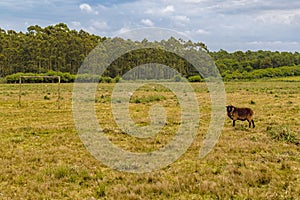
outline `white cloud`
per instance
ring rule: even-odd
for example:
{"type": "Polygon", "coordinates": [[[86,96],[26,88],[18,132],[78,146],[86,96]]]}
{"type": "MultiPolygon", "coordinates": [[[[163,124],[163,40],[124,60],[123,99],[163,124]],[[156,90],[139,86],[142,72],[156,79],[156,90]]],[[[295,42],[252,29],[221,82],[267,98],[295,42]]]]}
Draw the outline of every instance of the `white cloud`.
{"type": "Polygon", "coordinates": [[[141,23],[147,26],[152,27],[154,26],[154,23],[149,19],[143,19],[142,18],[141,23]]]}
{"type": "Polygon", "coordinates": [[[184,27],[188,26],[189,22],[190,22],[190,18],[186,16],[182,15],[175,15],[177,16],[172,16],[171,19],[173,23],[176,27],[184,27]]]}
{"type": "Polygon", "coordinates": [[[254,41],[246,42],[243,44],[240,45],[246,46],[250,49],[256,50],[260,50],[262,49],[266,50],[287,51],[294,51],[290,49],[298,49],[300,43],[295,41],[290,42],[284,41],[267,41],[263,40],[265,41],[254,41]]]}
{"type": "Polygon", "coordinates": [[[161,16],[169,14],[173,14],[171,13],[175,12],[175,9],[173,5],[167,5],[166,7],[162,8],[161,9],[161,5],[155,5],[155,8],[154,6],[149,9],[148,8],[145,12],[146,14],[150,14],[156,16],[161,16]]]}
{"type": "Polygon", "coordinates": [[[256,18],[257,21],[262,22],[266,24],[270,23],[275,24],[285,24],[289,25],[294,24],[299,24],[300,14],[300,9],[295,9],[291,10],[272,10],[264,11],[257,17],[256,18]]]}
{"type": "Polygon", "coordinates": [[[276,41],[252,41],[250,42],[246,42],[246,44],[253,45],[258,45],[263,46],[263,45],[267,46],[282,45],[297,45],[300,43],[296,42],[292,42],[276,41]]]}
{"type": "Polygon", "coordinates": [[[199,29],[195,32],[201,35],[205,35],[211,33],[208,31],[203,29],[199,29]]]}
{"type": "Polygon", "coordinates": [[[92,13],[93,11],[92,7],[88,4],[84,3],[85,4],[81,4],[79,7],[81,11],[84,11],[88,13],[92,13]]]}
{"type": "Polygon", "coordinates": [[[183,0],[184,3],[191,3],[196,4],[204,2],[207,2],[207,0],[183,0]]]}
{"type": "Polygon", "coordinates": [[[163,12],[161,13],[171,13],[175,11],[174,6],[173,5],[169,5],[161,11],[163,12]]]}
{"type": "Polygon", "coordinates": [[[81,23],[77,21],[72,21],[74,22],[71,22],[73,26],[78,27],[82,26],[81,25],[81,23]]]}
{"type": "Polygon", "coordinates": [[[190,21],[190,18],[186,16],[182,15],[176,15],[178,16],[174,16],[174,19],[182,22],[186,22],[186,23],[190,21]]]}
{"type": "Polygon", "coordinates": [[[98,21],[93,21],[92,20],[91,25],[90,27],[94,30],[100,30],[100,31],[104,30],[109,29],[109,27],[107,23],[108,22],[102,21],[100,21],[96,20],[98,21]]]}
{"type": "Polygon", "coordinates": [[[130,31],[131,29],[127,27],[122,27],[122,28],[115,32],[113,35],[121,35],[126,33],[130,31]]]}

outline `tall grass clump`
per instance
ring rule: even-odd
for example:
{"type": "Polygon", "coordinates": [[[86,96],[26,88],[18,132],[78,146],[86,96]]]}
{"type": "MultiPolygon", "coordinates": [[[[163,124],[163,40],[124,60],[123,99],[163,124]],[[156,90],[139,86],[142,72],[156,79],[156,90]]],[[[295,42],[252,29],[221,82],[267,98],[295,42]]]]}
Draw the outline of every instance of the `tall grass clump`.
{"type": "Polygon", "coordinates": [[[268,126],[267,128],[267,132],[270,137],[275,140],[280,141],[286,142],[288,143],[292,143],[298,145],[300,144],[299,139],[297,137],[296,133],[288,127],[286,126],[277,126],[279,127],[268,126]]]}
{"type": "Polygon", "coordinates": [[[162,95],[151,95],[153,96],[144,97],[146,96],[139,97],[135,97],[130,99],[130,103],[145,103],[158,102],[164,100],[166,100],[166,97],[162,95]]]}

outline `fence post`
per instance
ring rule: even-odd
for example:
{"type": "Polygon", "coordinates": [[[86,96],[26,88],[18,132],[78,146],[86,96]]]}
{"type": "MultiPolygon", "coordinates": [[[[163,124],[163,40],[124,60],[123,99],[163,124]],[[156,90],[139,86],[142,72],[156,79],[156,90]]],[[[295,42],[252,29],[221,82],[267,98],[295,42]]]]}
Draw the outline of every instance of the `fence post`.
{"type": "Polygon", "coordinates": [[[21,107],[21,96],[22,90],[21,92],[22,88],[22,76],[20,76],[19,79],[19,107],[21,107]]]}
{"type": "Polygon", "coordinates": [[[60,108],[60,76],[58,76],[58,111],[60,108]]]}

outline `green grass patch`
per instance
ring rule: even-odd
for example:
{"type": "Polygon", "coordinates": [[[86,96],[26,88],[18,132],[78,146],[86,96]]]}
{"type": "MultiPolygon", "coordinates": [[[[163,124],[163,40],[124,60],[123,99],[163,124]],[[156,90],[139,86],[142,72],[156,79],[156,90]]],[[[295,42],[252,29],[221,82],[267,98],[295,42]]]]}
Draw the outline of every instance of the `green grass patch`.
{"type": "Polygon", "coordinates": [[[270,137],[275,140],[280,141],[281,141],[298,145],[300,144],[299,142],[299,138],[298,138],[296,133],[288,127],[286,126],[278,126],[274,127],[272,126],[268,126],[267,128],[267,132],[270,137]]]}
{"type": "Polygon", "coordinates": [[[166,97],[162,95],[153,95],[149,96],[143,96],[139,97],[135,96],[130,99],[130,103],[145,103],[158,102],[164,100],[166,100],[166,97]]]}
{"type": "Polygon", "coordinates": [[[272,81],[285,82],[300,82],[300,76],[292,76],[290,77],[286,77],[274,78],[268,79],[268,81],[272,81]]]}

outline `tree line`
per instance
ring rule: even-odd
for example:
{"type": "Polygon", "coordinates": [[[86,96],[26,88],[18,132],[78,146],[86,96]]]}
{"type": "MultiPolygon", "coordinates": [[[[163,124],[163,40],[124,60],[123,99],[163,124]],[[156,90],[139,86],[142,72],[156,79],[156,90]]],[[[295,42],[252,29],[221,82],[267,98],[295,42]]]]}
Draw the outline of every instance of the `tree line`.
{"type": "MultiPolygon", "coordinates": [[[[107,40],[124,40],[120,38],[108,38],[95,35],[84,31],[70,30],[68,26],[64,23],[61,23],[43,28],[37,25],[28,27],[25,33],[12,30],[4,30],[0,28],[0,77],[6,77],[10,78],[15,74],[26,73],[43,74],[55,72],[65,74],[70,80],[74,80],[74,76],[77,72],[84,60],[95,47],[107,40]]],[[[222,76],[225,80],[238,79],[247,79],[258,78],[262,76],[272,77],[273,76],[286,76],[297,75],[300,62],[300,52],[275,52],[259,50],[260,51],[238,51],[231,53],[221,49],[215,52],[210,52],[206,45],[201,42],[184,41],[180,39],[171,38],[166,40],[151,42],[146,40],[140,41],[133,41],[127,40],[125,45],[133,46],[138,43],[143,44],[156,43],[159,45],[170,46],[174,49],[179,49],[201,51],[208,53],[214,61],[222,76]]],[[[190,63],[174,54],[161,53],[159,49],[154,50],[150,48],[130,52],[113,61],[104,75],[111,78],[119,77],[129,70],[139,65],[151,62],[162,63],[174,68],[184,76],[190,80],[200,80],[197,73],[193,68],[190,63]]],[[[157,66],[148,69],[147,73],[155,73],[155,76],[162,77],[165,72],[154,70],[157,66]]]]}
{"type": "Polygon", "coordinates": [[[0,72],[2,76],[5,76],[19,72],[43,73],[51,70],[65,72],[76,73],[79,66],[80,66],[84,59],[94,47],[106,38],[90,34],[82,30],[78,31],[74,30],[70,30],[66,24],[60,23],[59,24],[42,28],[37,25],[28,27],[26,33],[20,32],[18,33],[13,30],[6,31],[0,28],[0,72]]]}
{"type": "Polygon", "coordinates": [[[275,68],[286,66],[295,66],[300,64],[300,52],[281,52],[275,51],[275,52],[259,50],[260,51],[245,51],[247,52],[238,51],[231,53],[226,52],[226,51],[221,49],[217,52],[211,52],[210,54],[214,60],[223,77],[227,74],[249,72],[260,69],[275,68]]]}

